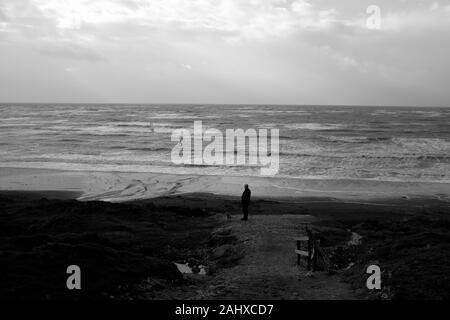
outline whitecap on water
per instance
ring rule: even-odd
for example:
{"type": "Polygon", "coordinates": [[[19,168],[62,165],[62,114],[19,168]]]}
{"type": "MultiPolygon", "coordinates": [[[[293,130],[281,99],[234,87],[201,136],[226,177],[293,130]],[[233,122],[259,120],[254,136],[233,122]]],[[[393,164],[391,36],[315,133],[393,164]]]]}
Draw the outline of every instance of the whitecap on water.
{"type": "Polygon", "coordinates": [[[296,123],[294,124],[289,124],[285,125],[285,128],[290,129],[297,130],[295,129],[312,130],[334,130],[339,129],[343,127],[343,125],[339,124],[334,124],[322,123],[324,124],[318,123],[296,123]]]}

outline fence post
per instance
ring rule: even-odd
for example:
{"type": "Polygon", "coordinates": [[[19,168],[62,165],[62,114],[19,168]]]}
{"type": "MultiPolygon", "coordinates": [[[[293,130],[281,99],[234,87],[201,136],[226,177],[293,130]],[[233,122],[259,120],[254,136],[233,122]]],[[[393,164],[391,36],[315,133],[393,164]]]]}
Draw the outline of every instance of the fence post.
{"type": "Polygon", "coordinates": [[[307,267],[307,271],[310,271],[311,269],[312,251],[314,243],[312,233],[307,226],[305,226],[305,230],[308,237],[308,256],[307,267]]]}

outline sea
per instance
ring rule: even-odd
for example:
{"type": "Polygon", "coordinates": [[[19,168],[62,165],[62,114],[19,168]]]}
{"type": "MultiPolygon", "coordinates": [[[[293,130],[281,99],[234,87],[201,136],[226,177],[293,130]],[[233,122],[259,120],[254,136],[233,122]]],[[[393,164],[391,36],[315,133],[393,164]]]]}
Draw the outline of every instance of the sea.
{"type": "Polygon", "coordinates": [[[276,176],[297,179],[356,179],[429,182],[450,182],[450,108],[414,107],[315,106],[229,105],[114,104],[0,104],[0,167],[54,169],[60,170],[103,171],[206,175],[260,176],[260,167],[253,165],[203,165],[173,164],[170,153],[177,143],[171,140],[172,130],[184,128],[192,130],[194,121],[202,121],[204,129],[215,128],[225,133],[225,129],[279,129],[279,170],[276,176]]]}

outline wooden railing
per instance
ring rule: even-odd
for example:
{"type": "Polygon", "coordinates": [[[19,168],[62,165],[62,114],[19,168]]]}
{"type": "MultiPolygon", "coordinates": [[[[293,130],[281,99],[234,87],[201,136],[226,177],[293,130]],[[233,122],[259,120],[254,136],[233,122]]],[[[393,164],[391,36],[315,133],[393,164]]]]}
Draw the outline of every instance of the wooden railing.
{"type": "Polygon", "coordinates": [[[294,250],[297,256],[297,265],[301,265],[301,258],[305,257],[307,261],[307,270],[313,272],[317,269],[317,265],[319,256],[323,262],[325,269],[329,270],[330,266],[330,262],[327,255],[323,251],[320,247],[320,240],[316,238],[310,228],[306,224],[305,229],[306,236],[299,237],[295,237],[294,239],[296,243],[296,249],[294,250]]]}

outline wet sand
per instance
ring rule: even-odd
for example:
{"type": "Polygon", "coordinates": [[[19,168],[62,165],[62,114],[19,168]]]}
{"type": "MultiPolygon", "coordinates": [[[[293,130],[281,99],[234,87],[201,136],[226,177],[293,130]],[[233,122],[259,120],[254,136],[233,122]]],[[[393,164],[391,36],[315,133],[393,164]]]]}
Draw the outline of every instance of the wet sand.
{"type": "Polygon", "coordinates": [[[352,201],[362,201],[378,199],[420,199],[424,197],[450,202],[449,190],[450,184],[446,183],[430,183],[360,180],[289,179],[273,177],[207,176],[143,173],[64,171],[40,169],[0,168],[0,190],[44,191],[49,190],[76,192],[81,195],[77,198],[84,201],[97,200],[113,202],[122,202],[189,193],[208,193],[224,196],[240,196],[244,184],[249,183],[253,196],[266,199],[288,199],[292,202],[299,198],[325,198],[352,201]]]}

